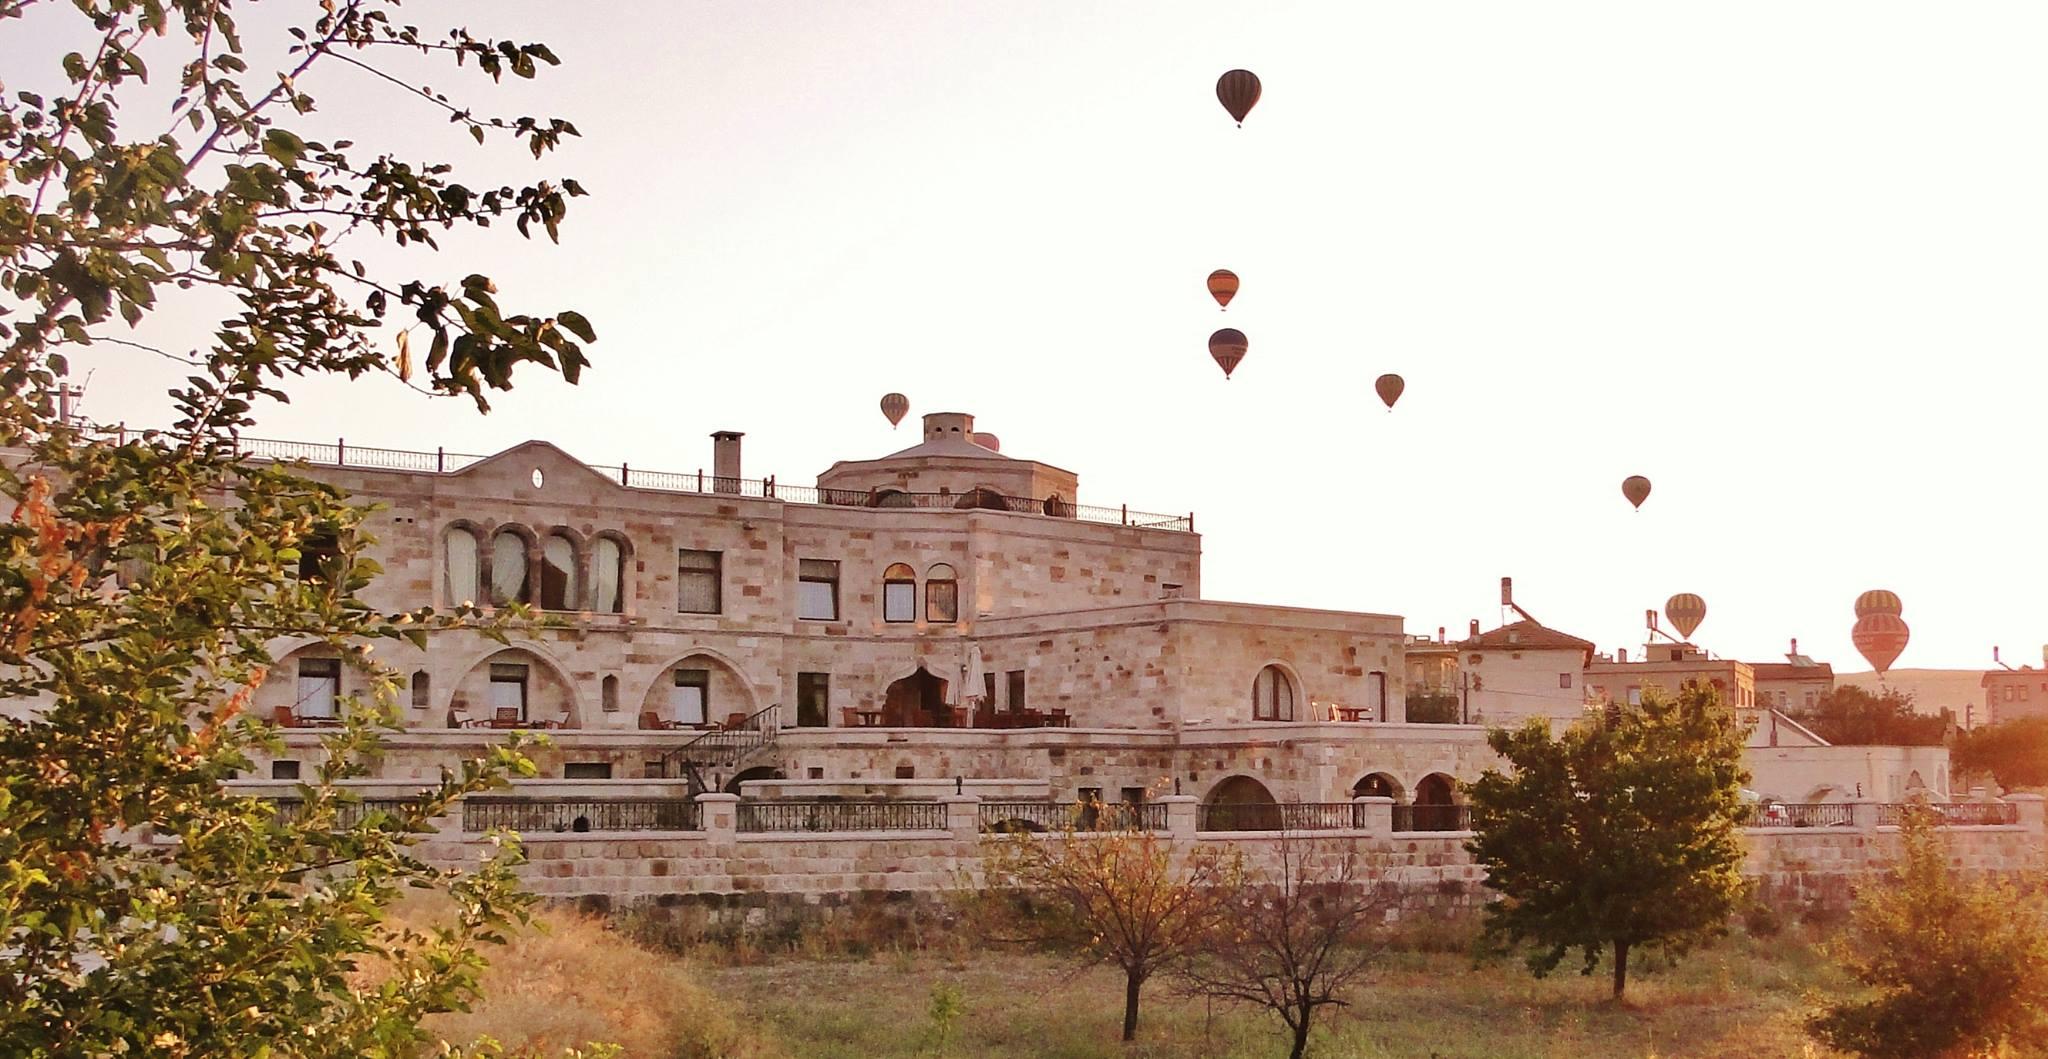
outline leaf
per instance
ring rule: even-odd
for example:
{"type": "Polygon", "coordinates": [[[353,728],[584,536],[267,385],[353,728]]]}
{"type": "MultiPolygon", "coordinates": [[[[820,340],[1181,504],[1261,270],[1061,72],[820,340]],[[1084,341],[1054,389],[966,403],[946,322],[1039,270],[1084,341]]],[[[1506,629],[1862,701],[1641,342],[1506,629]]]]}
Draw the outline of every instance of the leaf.
{"type": "Polygon", "coordinates": [[[287,130],[272,128],[265,135],[263,142],[263,150],[266,155],[286,167],[294,166],[304,150],[304,142],[298,137],[287,130]]]}
{"type": "Polygon", "coordinates": [[[594,330],[583,315],[572,310],[565,310],[557,315],[556,320],[565,329],[576,335],[586,342],[596,341],[594,330]]]}

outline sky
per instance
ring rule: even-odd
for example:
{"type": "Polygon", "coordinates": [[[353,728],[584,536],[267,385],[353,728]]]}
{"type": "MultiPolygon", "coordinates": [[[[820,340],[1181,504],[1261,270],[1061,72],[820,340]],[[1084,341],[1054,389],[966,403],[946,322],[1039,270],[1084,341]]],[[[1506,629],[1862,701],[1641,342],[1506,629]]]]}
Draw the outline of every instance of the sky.
{"type": "MultiPolygon", "coordinates": [[[[1696,642],[1724,657],[1775,661],[1797,636],[1803,652],[1852,671],[1853,597],[1869,587],[1897,590],[1913,633],[1900,667],[1986,667],[1993,644],[2038,665],[2048,631],[2038,557],[2047,315],[2048,118],[2048,6],[2035,3],[1428,4],[568,2],[412,3],[405,18],[550,44],[564,65],[499,89],[466,70],[430,82],[482,110],[567,116],[583,136],[539,164],[518,150],[482,148],[398,90],[343,67],[309,74],[318,131],[408,155],[445,157],[484,185],[568,175],[585,184],[555,247],[499,229],[447,238],[439,251],[366,256],[442,283],[487,271],[514,308],[582,311],[599,332],[581,385],[525,374],[488,416],[382,382],[295,384],[291,405],[262,411],[262,435],[480,453],[542,437],[591,462],[685,471],[708,465],[711,430],[746,431],[746,474],[806,484],[837,459],[871,458],[915,443],[920,413],[968,411],[1013,454],[1079,472],[1082,503],[1196,514],[1208,598],[1405,615],[1411,634],[1499,624],[1498,579],[1542,622],[1613,648],[1641,644],[1644,611],[1685,590],[1709,603],[1696,642]],[[1235,66],[1258,73],[1265,95],[1240,129],[1215,101],[1215,78],[1235,66]],[[1228,382],[1206,354],[1207,335],[1225,325],[1248,333],[1250,353],[1228,382]],[[1220,313],[1202,282],[1217,267],[1239,273],[1242,292],[1220,313]],[[909,395],[912,416],[893,431],[876,408],[885,391],[909,395]],[[1389,413],[1371,390],[1381,372],[1401,373],[1408,391],[1389,413]],[[1619,491],[1632,473],[1655,483],[1640,512],[1619,491]]],[[[102,422],[163,423],[178,364],[106,346],[73,360],[90,377],[81,411],[102,422]]],[[[46,12],[0,30],[0,67],[18,88],[71,45],[46,12]]],[[[134,337],[188,350],[207,341],[207,305],[169,304],[134,337]]],[[[157,129],[162,101],[126,111],[134,130],[157,129]]],[[[262,40],[267,3],[242,17],[262,40]]]]}

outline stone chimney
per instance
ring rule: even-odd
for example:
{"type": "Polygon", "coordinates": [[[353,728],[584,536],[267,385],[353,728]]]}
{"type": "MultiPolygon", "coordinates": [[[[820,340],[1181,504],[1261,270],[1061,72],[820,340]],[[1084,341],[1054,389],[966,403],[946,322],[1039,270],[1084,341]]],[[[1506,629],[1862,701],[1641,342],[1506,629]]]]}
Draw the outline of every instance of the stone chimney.
{"type": "Polygon", "coordinates": [[[1469,620],[1469,638],[1477,638],[1480,633],[1480,623],[1477,618],[1469,620]]]}
{"type": "Polygon", "coordinates": [[[947,437],[966,442],[971,442],[974,432],[974,417],[970,414],[954,412],[927,413],[922,417],[924,426],[924,440],[931,441],[947,437]]]}
{"type": "Polygon", "coordinates": [[[711,435],[714,442],[713,475],[713,492],[739,494],[742,473],[741,454],[742,432],[718,431],[711,435]]]}

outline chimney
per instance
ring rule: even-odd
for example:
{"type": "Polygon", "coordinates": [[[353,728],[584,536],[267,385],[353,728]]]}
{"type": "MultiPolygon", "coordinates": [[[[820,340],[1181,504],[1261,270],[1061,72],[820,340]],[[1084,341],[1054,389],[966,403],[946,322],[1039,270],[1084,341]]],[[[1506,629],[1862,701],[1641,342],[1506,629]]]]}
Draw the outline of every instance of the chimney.
{"type": "Polygon", "coordinates": [[[1795,655],[1799,654],[1798,647],[1798,641],[1796,637],[1790,639],[1790,654],[1795,655]]]}
{"type": "Polygon", "coordinates": [[[1471,638],[1478,638],[1480,631],[1480,622],[1476,619],[1469,620],[1469,634],[1471,638]]]}
{"type": "Polygon", "coordinates": [[[1628,663],[1628,653],[1626,647],[1617,649],[1617,659],[1619,663],[1628,663]]]}
{"type": "Polygon", "coordinates": [[[718,431],[711,435],[714,442],[713,475],[713,492],[736,494],[740,492],[741,468],[741,439],[744,433],[731,431],[718,431]]]}
{"type": "MultiPolygon", "coordinates": [[[[1445,627],[1439,627],[1438,632],[1438,643],[1447,643],[1446,631],[1445,627]]],[[[2048,656],[2048,648],[2044,648],[2044,656],[2048,656]]]]}
{"type": "Polygon", "coordinates": [[[924,440],[929,441],[950,438],[971,443],[974,432],[974,417],[970,414],[954,412],[926,413],[922,418],[924,426],[924,440]]]}
{"type": "Polygon", "coordinates": [[[1513,602],[1512,581],[1511,577],[1502,577],[1500,582],[1501,592],[1501,606],[1512,606],[1513,602]]]}

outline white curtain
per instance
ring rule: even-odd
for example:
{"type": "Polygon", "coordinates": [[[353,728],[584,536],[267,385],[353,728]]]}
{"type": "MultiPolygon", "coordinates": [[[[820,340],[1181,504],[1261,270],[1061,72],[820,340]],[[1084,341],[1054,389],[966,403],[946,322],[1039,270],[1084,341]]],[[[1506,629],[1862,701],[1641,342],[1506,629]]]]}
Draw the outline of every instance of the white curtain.
{"type": "Polygon", "coordinates": [[[596,581],[596,590],[593,608],[598,613],[622,613],[620,593],[622,566],[622,552],[617,542],[609,538],[600,538],[596,543],[594,550],[596,581]]]}
{"type": "Polygon", "coordinates": [[[501,532],[493,539],[492,572],[493,601],[503,604],[523,599],[528,574],[526,543],[520,536],[510,532],[501,532]]]}
{"type": "Polygon", "coordinates": [[[480,597],[478,578],[479,545],[476,536],[466,529],[455,528],[448,531],[445,545],[447,589],[447,602],[451,605],[477,602],[480,597]]]}
{"type": "Polygon", "coordinates": [[[552,597],[543,603],[553,609],[580,609],[579,584],[574,545],[566,538],[558,535],[551,535],[543,543],[543,558],[548,570],[543,582],[548,582],[552,597]]]}

